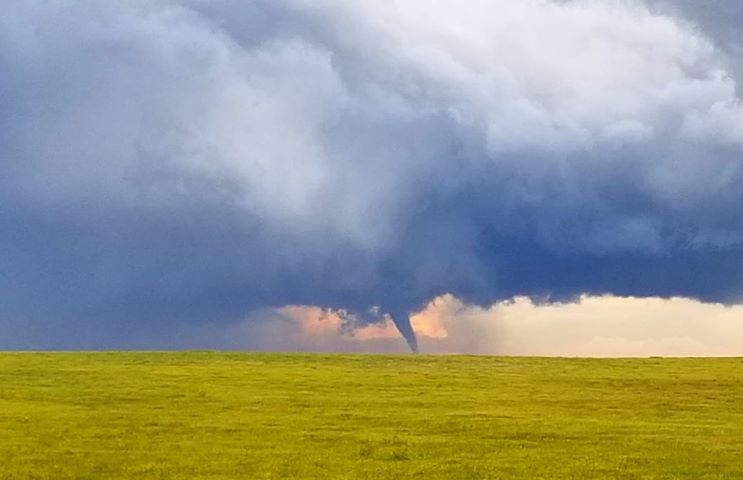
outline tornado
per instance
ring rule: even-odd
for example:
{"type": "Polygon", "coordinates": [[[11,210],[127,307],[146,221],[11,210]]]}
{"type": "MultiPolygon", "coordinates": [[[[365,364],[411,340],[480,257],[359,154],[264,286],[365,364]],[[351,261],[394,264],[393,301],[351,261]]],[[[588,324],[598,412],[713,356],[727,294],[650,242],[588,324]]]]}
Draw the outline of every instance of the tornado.
{"type": "Polygon", "coordinates": [[[403,311],[393,311],[389,313],[395,325],[406,341],[413,354],[419,354],[417,338],[410,322],[410,319],[408,313],[403,311]]]}

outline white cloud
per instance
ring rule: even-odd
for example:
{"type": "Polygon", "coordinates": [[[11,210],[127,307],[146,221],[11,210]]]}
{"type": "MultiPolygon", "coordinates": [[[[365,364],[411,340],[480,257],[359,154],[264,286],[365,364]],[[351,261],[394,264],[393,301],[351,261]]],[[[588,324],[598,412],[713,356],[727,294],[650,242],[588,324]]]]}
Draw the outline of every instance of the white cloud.
{"type": "Polygon", "coordinates": [[[466,306],[451,295],[438,297],[424,310],[411,318],[423,351],[438,353],[476,353],[481,354],[612,357],[619,356],[743,356],[743,305],[726,306],[701,302],[685,298],[668,299],[603,296],[594,297],[584,296],[574,303],[536,304],[526,298],[517,298],[485,308],[466,306]]]}

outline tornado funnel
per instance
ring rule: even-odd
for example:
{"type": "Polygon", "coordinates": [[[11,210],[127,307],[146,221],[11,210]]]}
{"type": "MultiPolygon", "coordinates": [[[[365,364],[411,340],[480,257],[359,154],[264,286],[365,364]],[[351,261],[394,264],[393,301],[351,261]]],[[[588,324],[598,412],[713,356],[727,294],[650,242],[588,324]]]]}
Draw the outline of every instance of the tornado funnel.
{"type": "Polygon", "coordinates": [[[406,341],[412,353],[419,353],[417,339],[414,331],[412,327],[408,313],[400,311],[392,311],[390,314],[394,323],[406,341]]]}

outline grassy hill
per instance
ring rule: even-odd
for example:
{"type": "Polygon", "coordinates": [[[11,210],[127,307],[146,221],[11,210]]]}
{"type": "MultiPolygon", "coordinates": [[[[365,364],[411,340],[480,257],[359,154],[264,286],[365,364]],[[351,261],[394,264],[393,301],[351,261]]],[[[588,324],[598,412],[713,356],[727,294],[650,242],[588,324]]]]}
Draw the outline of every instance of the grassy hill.
{"type": "Polygon", "coordinates": [[[743,359],[658,359],[608,360],[462,357],[190,353],[90,353],[0,354],[0,479],[175,479],[466,479],[743,479],[743,359]]]}

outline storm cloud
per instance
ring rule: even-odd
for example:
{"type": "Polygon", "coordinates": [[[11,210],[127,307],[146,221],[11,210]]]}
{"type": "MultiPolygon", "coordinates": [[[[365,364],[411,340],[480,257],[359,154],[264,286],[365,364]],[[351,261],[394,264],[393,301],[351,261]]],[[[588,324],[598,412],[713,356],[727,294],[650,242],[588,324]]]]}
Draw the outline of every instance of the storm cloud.
{"type": "Polygon", "coordinates": [[[168,329],[237,324],[257,311],[295,304],[344,309],[372,324],[387,313],[399,320],[444,293],[469,304],[486,305],[521,294],[545,302],[608,293],[622,296],[689,297],[729,304],[743,294],[743,109],[740,102],[740,6],[719,0],[703,10],[687,2],[501,0],[477,1],[175,0],[107,2],[10,0],[0,21],[0,348],[135,348],[145,332],[162,332],[153,344],[169,347],[168,329]]]}

